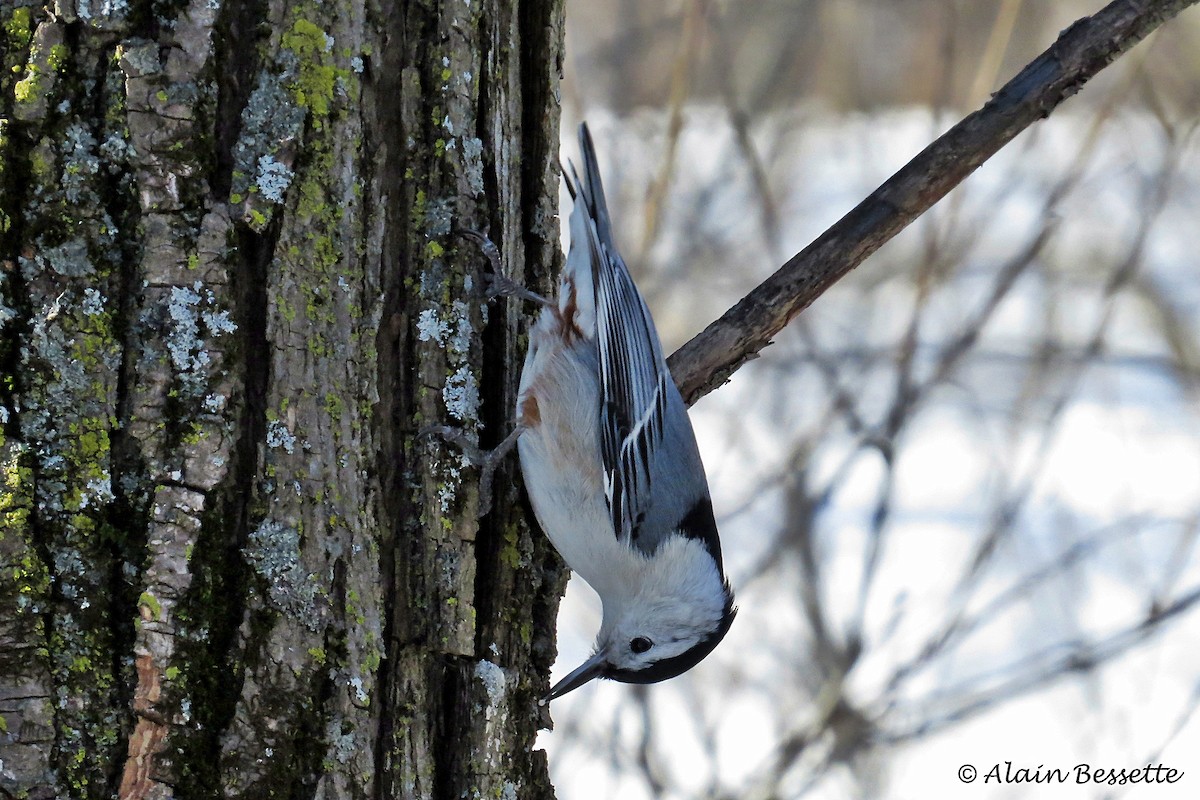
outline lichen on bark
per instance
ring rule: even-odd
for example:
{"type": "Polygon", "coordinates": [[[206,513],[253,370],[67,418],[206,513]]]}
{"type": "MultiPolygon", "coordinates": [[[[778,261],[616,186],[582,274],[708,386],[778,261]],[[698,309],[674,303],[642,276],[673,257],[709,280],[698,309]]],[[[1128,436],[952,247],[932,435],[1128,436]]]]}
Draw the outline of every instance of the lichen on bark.
{"type": "Polygon", "coordinates": [[[37,797],[549,795],[544,759],[531,753],[538,717],[535,702],[553,654],[552,621],[563,576],[556,558],[529,526],[510,481],[486,524],[476,521],[476,471],[452,451],[416,435],[430,421],[458,423],[486,442],[507,432],[523,310],[479,298],[482,258],[452,234],[458,224],[491,230],[509,265],[543,284],[558,255],[556,235],[533,222],[554,214],[557,120],[552,91],[561,43],[561,4],[469,2],[395,7],[358,2],[60,2],[2,10],[0,209],[0,461],[0,731],[0,791],[37,797]],[[421,339],[422,311],[437,314],[445,333],[421,339]]]}

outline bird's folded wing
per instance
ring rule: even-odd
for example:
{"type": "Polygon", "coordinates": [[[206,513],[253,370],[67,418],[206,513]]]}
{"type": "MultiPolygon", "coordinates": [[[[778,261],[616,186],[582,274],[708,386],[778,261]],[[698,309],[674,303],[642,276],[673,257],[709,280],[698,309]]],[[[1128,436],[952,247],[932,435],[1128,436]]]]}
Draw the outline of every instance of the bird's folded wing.
{"type": "Polygon", "coordinates": [[[599,355],[601,390],[600,429],[602,456],[606,479],[606,495],[616,536],[629,545],[651,550],[659,543],[642,537],[641,527],[653,499],[652,466],[663,437],[669,375],[652,318],[613,241],[594,151],[585,127],[581,131],[585,181],[577,181],[578,197],[586,214],[587,244],[595,290],[596,340],[599,355]]]}

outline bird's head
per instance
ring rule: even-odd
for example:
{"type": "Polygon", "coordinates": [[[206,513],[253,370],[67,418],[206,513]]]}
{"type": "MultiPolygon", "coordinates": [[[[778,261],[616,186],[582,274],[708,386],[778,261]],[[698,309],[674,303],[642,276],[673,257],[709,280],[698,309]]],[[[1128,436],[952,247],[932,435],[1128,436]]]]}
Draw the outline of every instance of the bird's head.
{"type": "Polygon", "coordinates": [[[596,678],[605,678],[626,683],[654,683],[674,677],[692,668],[707,656],[725,636],[736,614],[732,590],[717,565],[698,543],[692,541],[662,548],[655,554],[643,560],[641,573],[624,583],[631,591],[612,590],[603,595],[604,621],[598,635],[594,655],[555,685],[543,700],[544,704],[596,678]]]}

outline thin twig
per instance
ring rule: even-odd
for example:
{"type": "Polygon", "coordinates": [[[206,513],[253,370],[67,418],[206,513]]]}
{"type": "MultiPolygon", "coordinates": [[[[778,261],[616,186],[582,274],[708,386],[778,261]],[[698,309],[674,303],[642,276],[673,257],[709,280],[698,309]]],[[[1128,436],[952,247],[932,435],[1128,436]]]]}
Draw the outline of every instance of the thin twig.
{"type": "Polygon", "coordinates": [[[1083,18],[1064,31],[1056,42],[1003,87],[983,108],[971,114],[926,148],[859,205],[671,357],[671,371],[686,401],[691,403],[727,380],[731,374],[770,343],[772,337],[828,288],[934,204],[1019,133],[1046,116],[1098,72],[1166,21],[1198,0],[1116,0],[1092,17],[1083,18]]]}

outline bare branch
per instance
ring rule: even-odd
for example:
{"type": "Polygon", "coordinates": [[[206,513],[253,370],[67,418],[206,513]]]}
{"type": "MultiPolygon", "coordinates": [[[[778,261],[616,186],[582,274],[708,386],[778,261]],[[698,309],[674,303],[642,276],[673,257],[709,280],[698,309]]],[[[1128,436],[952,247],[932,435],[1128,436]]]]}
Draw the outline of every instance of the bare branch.
{"type": "Polygon", "coordinates": [[[689,404],[726,381],[732,373],[770,343],[771,338],[817,297],[945,195],[1030,124],[1046,116],[1097,73],[1163,23],[1198,0],[1116,0],[1095,15],[1081,19],[1064,31],[1052,46],[1022,70],[984,105],[941,136],[838,222],[671,357],[672,374],[689,404]]]}

